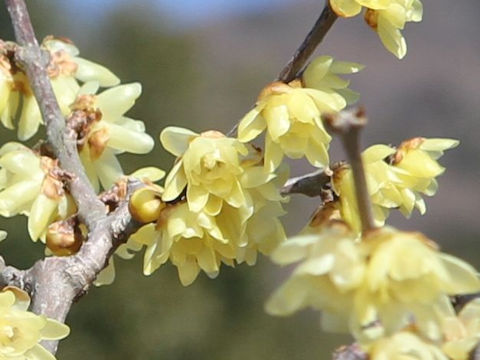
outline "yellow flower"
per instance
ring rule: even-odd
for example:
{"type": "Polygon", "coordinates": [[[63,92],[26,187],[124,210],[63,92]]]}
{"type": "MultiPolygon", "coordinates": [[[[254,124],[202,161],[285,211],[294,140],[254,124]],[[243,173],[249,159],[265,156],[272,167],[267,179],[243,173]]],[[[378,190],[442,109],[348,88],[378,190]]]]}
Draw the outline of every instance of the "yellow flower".
{"type": "Polygon", "coordinates": [[[103,66],[85,59],[79,57],[79,51],[69,39],[63,38],[62,39],[49,36],[42,41],[42,46],[49,51],[53,60],[50,65],[49,69],[52,75],[72,75],[78,80],[84,83],[91,81],[97,81],[101,87],[110,87],[118,85],[120,81],[117,76],[113,74],[110,70],[103,66]]]}
{"type": "Polygon", "coordinates": [[[393,158],[393,166],[400,181],[399,189],[403,199],[400,209],[406,217],[412,212],[414,207],[418,208],[422,215],[425,211],[425,203],[419,194],[424,194],[428,196],[432,196],[437,192],[438,184],[435,178],[443,173],[445,169],[438,164],[437,159],[441,157],[444,151],[456,147],[459,142],[452,139],[434,138],[430,139],[422,138],[413,138],[402,143],[399,147],[393,158]]]}
{"type": "MultiPolygon", "coordinates": [[[[370,360],[449,360],[449,358],[435,345],[424,340],[412,332],[402,331],[395,334],[390,337],[382,338],[368,345],[366,348],[370,360]]],[[[453,358],[457,360],[461,359],[453,358]]]]}
{"type": "Polygon", "coordinates": [[[11,142],[4,145],[0,148],[0,216],[10,217],[19,214],[28,215],[28,230],[33,242],[40,238],[44,241],[48,225],[58,220],[64,219],[76,212],[76,207],[70,195],[65,191],[62,180],[62,173],[56,161],[46,156],[41,156],[24,146],[18,143],[11,142]]]}
{"type": "Polygon", "coordinates": [[[330,57],[320,57],[312,62],[306,70],[303,79],[305,86],[298,79],[287,84],[280,82],[275,82],[266,86],[259,95],[255,108],[246,114],[239,124],[238,131],[238,139],[243,142],[248,142],[256,138],[266,129],[265,148],[265,167],[268,172],[274,171],[280,164],[285,155],[291,158],[297,159],[305,156],[312,165],[318,167],[327,167],[329,160],[327,151],[331,138],[325,129],[321,119],[321,114],[327,112],[338,112],[347,105],[346,97],[349,102],[354,100],[355,93],[347,89],[348,82],[341,79],[335,74],[351,73],[359,71],[362,66],[352,63],[336,62],[330,57]]]}
{"type": "Polygon", "coordinates": [[[422,20],[423,6],[420,0],[330,0],[330,6],[337,15],[343,17],[350,17],[358,15],[362,11],[362,6],[366,8],[364,17],[368,25],[377,32],[386,49],[400,59],[406,55],[407,49],[406,41],[399,30],[403,30],[407,22],[419,22],[422,20]]]}
{"type": "Polygon", "coordinates": [[[366,260],[355,241],[355,235],[350,232],[347,226],[340,222],[334,222],[328,227],[324,227],[321,231],[314,234],[306,234],[291,238],[284,242],[272,253],[271,257],[274,262],[281,265],[287,265],[301,261],[288,280],[271,296],[266,305],[266,311],[273,315],[289,315],[301,309],[309,306],[322,310],[322,328],[327,331],[348,331],[349,313],[353,306],[353,297],[356,290],[363,282],[366,269],[366,260]]]}
{"type": "Polygon", "coordinates": [[[258,251],[266,253],[276,246],[285,236],[281,224],[276,217],[280,215],[275,212],[271,212],[265,207],[245,224],[241,223],[238,209],[225,204],[219,214],[214,217],[203,212],[192,212],[186,203],[180,202],[165,208],[156,224],[150,224],[143,227],[132,237],[133,243],[141,244],[147,247],[144,258],[144,274],[148,276],[169,260],[177,269],[181,283],[186,286],[192,283],[201,271],[205,272],[210,278],[215,278],[220,270],[221,263],[231,266],[244,262],[250,265],[255,264],[258,251]],[[255,220],[256,215],[261,218],[255,220]],[[249,229],[249,222],[253,229],[249,229]]]}
{"type": "Polygon", "coordinates": [[[423,8],[422,3],[418,0],[390,0],[387,8],[378,9],[368,8],[365,14],[365,20],[369,26],[377,32],[385,48],[401,60],[406,55],[407,47],[405,39],[400,30],[403,30],[407,22],[419,22],[422,20],[423,8]]]}
{"type": "Polygon", "coordinates": [[[133,105],[141,93],[141,84],[135,83],[122,85],[110,88],[97,95],[93,95],[98,91],[98,84],[90,81],[82,87],[76,100],[72,107],[74,111],[80,110],[86,114],[86,120],[79,131],[79,154],[88,176],[95,189],[99,189],[101,184],[104,189],[108,189],[124,174],[116,155],[125,152],[129,152],[137,154],[144,154],[150,152],[154,145],[154,141],[145,131],[145,126],[143,122],[123,116],[133,105]]]}
{"type": "Polygon", "coordinates": [[[53,360],[56,358],[38,343],[43,340],[57,340],[65,338],[69,333],[69,327],[54,320],[41,315],[37,315],[28,311],[30,300],[27,294],[19,289],[10,287],[4,289],[0,294],[0,358],[5,360],[9,359],[16,360],[24,359],[33,360],[53,360]]]}
{"type": "Polygon", "coordinates": [[[478,343],[480,339],[480,299],[477,298],[469,302],[460,312],[458,316],[446,318],[444,319],[443,328],[445,338],[441,349],[452,359],[459,360],[468,360],[471,352],[478,343]]]}
{"type": "Polygon", "coordinates": [[[480,282],[474,269],[461,260],[438,251],[433,242],[421,234],[402,232],[389,227],[373,231],[360,241],[355,241],[356,235],[336,220],[316,234],[302,235],[288,240],[272,253],[273,261],[283,265],[301,261],[291,276],[270,299],[266,306],[269,313],[280,315],[287,315],[307,306],[323,311],[322,322],[324,329],[331,331],[349,330],[360,342],[370,341],[380,336],[392,334],[412,324],[430,340],[441,339],[441,319],[453,315],[448,303],[448,295],[472,293],[480,290],[480,282]]]}
{"type": "Polygon", "coordinates": [[[368,260],[364,282],[355,295],[355,322],[358,331],[369,324],[379,320],[386,333],[391,334],[409,324],[413,316],[415,325],[424,335],[433,340],[437,339],[441,336],[439,324],[440,319],[452,313],[448,305],[448,295],[473,293],[480,289],[480,281],[474,268],[457,258],[438,251],[435,243],[420,233],[408,232],[403,232],[387,227],[370,232],[359,245],[367,256],[368,260]]]}
{"type": "Polygon", "coordinates": [[[361,12],[362,6],[373,9],[384,9],[388,7],[392,0],[330,0],[330,5],[333,10],[338,16],[345,17],[352,17],[359,14],[361,12]]]}
{"type": "MultiPolygon", "coordinates": [[[[422,215],[426,212],[426,205],[421,195],[434,196],[438,186],[436,178],[446,170],[438,164],[437,160],[445,150],[458,146],[458,141],[449,139],[436,139],[414,138],[401,144],[398,149],[384,145],[375,145],[368,148],[362,153],[362,157],[368,189],[371,199],[374,217],[377,226],[382,226],[389,215],[390,209],[398,208],[407,218],[416,207],[422,215]]],[[[348,165],[341,165],[334,169],[333,184],[334,190],[339,199],[342,218],[358,233],[362,229],[357,205],[352,171],[348,165]]]]}
{"type": "Polygon", "coordinates": [[[0,40],[0,120],[4,126],[10,129],[13,129],[13,125],[12,121],[16,114],[19,101],[19,93],[15,89],[16,85],[12,73],[12,67],[8,58],[6,55],[6,44],[0,40]]]}
{"type": "Polygon", "coordinates": [[[236,139],[228,137],[217,131],[208,131],[199,135],[189,130],[175,127],[168,127],[162,131],[160,138],[163,146],[170,152],[179,158],[166,179],[163,201],[171,201],[177,198],[187,186],[186,195],[189,207],[192,211],[197,212],[204,209],[206,213],[213,216],[219,213],[224,202],[236,208],[247,205],[248,200],[240,182],[244,170],[241,162],[242,158],[246,158],[249,152],[248,147],[236,139]]]}
{"type": "MultiPolygon", "coordinates": [[[[84,82],[93,80],[101,86],[112,86],[119,83],[119,79],[107,69],[99,65],[78,57],[78,49],[68,41],[47,37],[42,44],[43,48],[50,53],[50,61],[47,71],[50,78],[52,87],[63,115],[67,116],[70,112],[69,106],[74,102],[80,87],[77,80],[84,82]]],[[[19,102],[20,94],[22,95],[22,107],[18,122],[18,138],[23,141],[31,138],[37,131],[41,123],[43,122],[39,108],[25,73],[14,64],[12,64],[4,54],[8,50],[15,51],[16,44],[12,43],[0,43],[0,93],[2,100],[0,100],[0,110],[1,120],[6,128],[14,129],[13,123],[19,102]]]]}
{"type": "MultiPolygon", "coordinates": [[[[288,176],[288,171],[282,171],[278,174],[266,173],[261,163],[262,157],[261,152],[234,139],[215,131],[206,132],[199,135],[186,129],[169,127],[161,133],[161,142],[167,150],[180,157],[166,179],[165,190],[161,198],[166,203],[161,206],[156,224],[147,225],[131,238],[135,242],[147,247],[144,259],[144,272],[147,276],[152,273],[168,260],[177,267],[181,282],[185,285],[191,284],[202,270],[211,278],[217,275],[222,263],[232,266],[244,262],[252,266],[256,261],[258,251],[268,255],[285,237],[283,227],[278,218],[284,213],[281,204],[284,199],[278,191],[288,176]]],[[[145,201],[151,201],[152,196],[144,196],[145,201]]]]}
{"type": "MultiPolygon", "coordinates": [[[[399,207],[402,203],[403,199],[399,190],[397,187],[401,182],[393,168],[384,161],[389,156],[395,154],[395,149],[385,145],[374,145],[365,150],[362,154],[362,159],[364,166],[368,190],[371,197],[374,218],[377,226],[382,226],[389,213],[389,209],[399,207]]],[[[334,170],[333,183],[335,193],[339,196],[340,204],[340,208],[342,219],[348,223],[351,227],[357,233],[361,231],[361,223],[358,210],[355,190],[352,171],[348,165],[342,165],[334,170]]]]}
{"type": "Polygon", "coordinates": [[[337,93],[343,97],[349,106],[359,100],[359,94],[353,91],[348,88],[350,81],[342,79],[339,75],[344,74],[352,74],[361,71],[365,66],[361,64],[352,62],[336,61],[330,56],[321,56],[314,59],[306,68],[302,78],[306,88],[311,88],[322,91],[326,93],[337,93]]]}

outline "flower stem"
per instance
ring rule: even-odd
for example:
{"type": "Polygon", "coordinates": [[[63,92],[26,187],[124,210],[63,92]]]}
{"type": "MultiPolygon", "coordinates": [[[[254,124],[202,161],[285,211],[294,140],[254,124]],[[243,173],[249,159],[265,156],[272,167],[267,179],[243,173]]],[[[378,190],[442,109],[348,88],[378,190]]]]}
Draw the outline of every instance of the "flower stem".
{"type": "Polygon", "coordinates": [[[362,225],[362,231],[366,232],[375,228],[371,203],[366,180],[364,168],[361,155],[360,138],[360,132],[367,122],[363,108],[359,108],[352,111],[343,111],[337,114],[328,114],[323,116],[323,120],[327,123],[333,132],[337,133],[340,137],[351,167],[354,181],[357,204],[362,225]]]}

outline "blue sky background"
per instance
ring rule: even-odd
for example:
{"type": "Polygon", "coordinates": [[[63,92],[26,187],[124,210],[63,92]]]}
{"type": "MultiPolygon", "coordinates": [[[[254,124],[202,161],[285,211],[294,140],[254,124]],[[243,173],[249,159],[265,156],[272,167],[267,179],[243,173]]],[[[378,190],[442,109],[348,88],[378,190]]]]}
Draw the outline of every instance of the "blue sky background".
{"type": "MultiPolygon", "coordinates": [[[[140,0],[135,1],[139,7],[148,2],[155,4],[158,9],[159,13],[164,13],[168,19],[175,19],[176,25],[185,26],[196,26],[206,21],[234,15],[271,11],[272,7],[278,7],[293,1],[294,0],[140,0]]],[[[64,6],[78,15],[78,11],[92,14],[96,13],[99,15],[109,11],[116,6],[122,5],[131,4],[132,0],[85,0],[72,2],[58,1],[59,4],[64,6]]]]}

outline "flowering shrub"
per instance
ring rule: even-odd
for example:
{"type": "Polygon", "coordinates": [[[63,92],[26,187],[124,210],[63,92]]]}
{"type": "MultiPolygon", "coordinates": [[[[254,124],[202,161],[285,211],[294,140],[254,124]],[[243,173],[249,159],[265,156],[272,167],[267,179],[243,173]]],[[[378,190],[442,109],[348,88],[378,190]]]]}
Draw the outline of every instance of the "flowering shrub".
{"type": "Polygon", "coordinates": [[[122,153],[145,154],[153,150],[154,140],[146,131],[144,122],[126,116],[142,92],[140,83],[123,84],[108,68],[79,57],[79,51],[70,40],[47,37],[40,46],[36,43],[23,0],[6,0],[18,42],[0,41],[0,120],[6,129],[18,128],[16,137],[23,142],[34,136],[44,125],[47,139],[30,148],[21,143],[9,142],[0,146],[0,216],[27,215],[29,238],[46,242],[46,258],[24,271],[0,264],[0,359],[54,359],[56,341],[68,335],[68,327],[62,324],[73,302],[79,299],[91,285],[110,285],[115,279],[114,255],[128,260],[143,250],[143,274],[150,275],[169,262],[177,269],[181,285],[191,285],[202,272],[212,279],[218,276],[222,266],[254,265],[260,253],[280,265],[297,264],[291,275],[266,302],[266,311],[273,315],[291,315],[307,306],[320,311],[323,330],[351,333],[362,359],[384,360],[389,359],[468,359],[480,341],[480,280],[475,269],[462,260],[440,251],[438,245],[422,233],[398,230],[386,224],[391,211],[398,210],[408,218],[416,208],[423,215],[427,208],[424,196],[434,196],[438,189],[437,177],[446,170],[437,162],[444,152],[460,144],[454,139],[414,137],[396,146],[376,144],[364,150],[359,147],[359,133],[366,123],[364,110],[345,110],[360,97],[341,76],[359,72],[364,66],[354,62],[335,61],[332,56],[321,55],[308,63],[309,56],[338,17],[351,18],[363,11],[366,23],[378,34],[384,46],[400,60],[407,54],[406,42],[401,32],[407,23],[421,21],[423,10],[420,0],[330,0],[308,37],[276,80],[263,87],[254,105],[228,134],[216,129],[199,132],[171,125],[160,132],[160,145],[175,158],[167,173],[153,165],[124,175],[118,156],[122,153]],[[295,192],[319,197],[319,207],[301,233],[287,238],[281,219],[285,205],[295,192]],[[313,173],[291,178],[287,159],[306,159],[313,168],[313,173]],[[330,145],[333,135],[338,135],[346,151],[347,161],[331,162],[330,145]],[[456,300],[474,297],[460,308],[456,300]]]}

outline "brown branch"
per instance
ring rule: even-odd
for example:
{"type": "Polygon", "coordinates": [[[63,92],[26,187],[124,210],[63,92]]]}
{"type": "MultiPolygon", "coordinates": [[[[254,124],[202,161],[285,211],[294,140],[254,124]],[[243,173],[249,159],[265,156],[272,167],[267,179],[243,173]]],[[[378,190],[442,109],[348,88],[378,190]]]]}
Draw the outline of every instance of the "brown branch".
{"type": "MultiPolygon", "coordinates": [[[[66,122],[60,110],[46,70],[49,60],[48,54],[41,50],[35,36],[24,0],[4,0],[11,18],[19,48],[15,55],[17,60],[25,70],[30,82],[31,87],[38,103],[46,126],[47,138],[63,170],[71,174],[70,191],[77,204],[79,217],[89,228],[88,239],[76,255],[67,257],[52,257],[39,261],[30,269],[22,271],[9,267],[3,267],[0,278],[5,284],[15,285],[29,292],[32,299],[31,309],[35,312],[63,322],[74,302],[85,293],[98,274],[105,266],[109,257],[121,243],[125,240],[142,225],[133,220],[128,210],[128,199],[130,194],[142,185],[139,181],[129,181],[126,199],[111,214],[107,215],[105,206],[100,200],[89,182],[77,152],[77,134],[75,130],[66,126],[66,122]]],[[[56,352],[58,341],[50,341],[43,344],[52,353],[56,352]]]]}
{"type": "Polygon", "coordinates": [[[365,173],[361,156],[360,137],[360,131],[365,125],[367,121],[364,110],[361,108],[348,111],[343,111],[337,114],[326,114],[321,117],[330,128],[332,132],[339,134],[350,164],[352,169],[358,208],[362,224],[362,230],[366,232],[375,228],[371,203],[370,196],[368,191],[365,173]]]}
{"type": "Polygon", "coordinates": [[[106,216],[105,206],[99,201],[93,188],[89,182],[77,152],[76,133],[66,128],[65,121],[59,107],[48,76],[46,71],[49,61],[49,55],[39,47],[24,0],[5,0],[13,25],[16,39],[19,45],[15,57],[25,70],[42,114],[45,123],[48,141],[52,147],[54,154],[58,159],[62,168],[74,176],[70,184],[70,191],[77,204],[79,217],[90,229],[96,222],[106,216]]]}
{"type": "Polygon", "coordinates": [[[298,49],[297,49],[292,57],[279,74],[277,80],[282,81],[287,83],[293,80],[302,69],[316,48],[321,42],[334,23],[338,16],[334,13],[329,4],[329,0],[326,0],[326,4],[322,12],[312,28],[298,49]]]}
{"type": "MultiPolygon", "coordinates": [[[[128,200],[130,195],[144,184],[136,180],[128,181],[127,198],[120,203],[114,212],[98,222],[90,233],[89,240],[84,244],[76,255],[63,257],[50,257],[36,262],[32,268],[22,271],[0,263],[0,284],[4,286],[11,285],[21,288],[28,292],[32,298],[31,311],[64,322],[67,315],[73,303],[86,293],[100,271],[105,267],[109,257],[119,245],[127,241],[129,236],[139,229],[143,225],[133,220],[128,209],[128,200]]],[[[43,346],[51,352],[55,354],[59,341],[44,341],[43,346]]]]}
{"type": "MultiPolygon", "coordinates": [[[[284,67],[280,72],[276,80],[288,83],[296,78],[308,60],[330,29],[338,17],[331,8],[329,4],[329,0],[326,0],[326,4],[320,15],[312,28],[287,64],[284,67]]],[[[238,121],[229,132],[227,132],[226,136],[234,136],[234,135],[238,128],[238,121]]]]}

